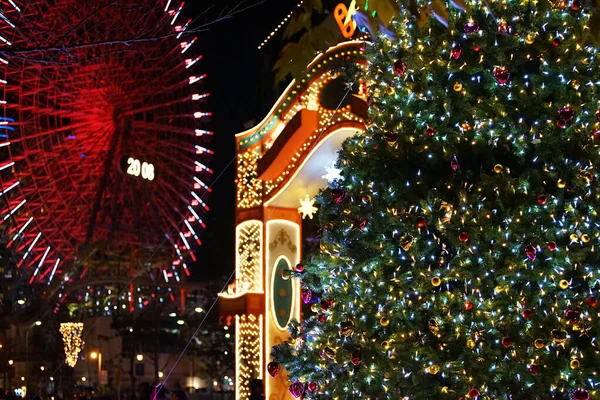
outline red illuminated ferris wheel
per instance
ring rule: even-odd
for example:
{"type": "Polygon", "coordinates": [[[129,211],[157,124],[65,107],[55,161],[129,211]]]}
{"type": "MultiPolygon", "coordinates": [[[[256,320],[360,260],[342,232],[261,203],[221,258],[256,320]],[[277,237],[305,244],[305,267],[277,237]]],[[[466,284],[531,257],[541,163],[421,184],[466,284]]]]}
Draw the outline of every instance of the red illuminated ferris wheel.
{"type": "Polygon", "coordinates": [[[204,111],[203,75],[198,69],[200,56],[192,55],[196,40],[181,12],[184,4],[167,0],[0,0],[0,84],[2,90],[0,121],[0,220],[7,246],[18,250],[18,267],[31,283],[52,283],[86,246],[100,245],[109,252],[135,252],[143,258],[156,254],[169,254],[154,271],[153,279],[179,280],[189,272],[186,261],[194,257],[193,249],[203,225],[202,215],[208,208],[204,200],[210,170],[206,164],[212,152],[204,146],[211,133],[203,125],[210,114],[204,111]]]}

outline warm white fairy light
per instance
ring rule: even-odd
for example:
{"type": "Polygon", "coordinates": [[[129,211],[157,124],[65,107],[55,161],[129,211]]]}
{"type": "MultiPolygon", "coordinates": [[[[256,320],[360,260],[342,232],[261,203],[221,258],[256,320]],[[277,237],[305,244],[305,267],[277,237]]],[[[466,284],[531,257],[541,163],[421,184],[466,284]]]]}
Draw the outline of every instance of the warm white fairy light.
{"type": "MultiPolygon", "coordinates": [[[[294,8],[280,23],[263,41],[258,47],[259,50],[266,45],[271,38],[280,30],[291,17],[292,16],[295,9],[294,8]]],[[[303,1],[301,0],[297,5],[296,9],[297,8],[301,7],[303,3],[303,1]]]]}
{"type": "Polygon", "coordinates": [[[71,367],[75,367],[78,359],[78,356],[84,345],[82,338],[84,323],[75,323],[69,322],[67,323],[61,323],[59,330],[62,336],[63,340],[65,355],[65,362],[71,367]]]}

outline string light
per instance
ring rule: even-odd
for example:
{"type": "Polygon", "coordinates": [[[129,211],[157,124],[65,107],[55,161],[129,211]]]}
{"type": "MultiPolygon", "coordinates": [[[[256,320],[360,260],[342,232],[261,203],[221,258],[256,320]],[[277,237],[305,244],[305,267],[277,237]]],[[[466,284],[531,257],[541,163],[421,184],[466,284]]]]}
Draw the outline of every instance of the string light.
{"type": "MultiPolygon", "coordinates": [[[[294,8],[279,24],[262,42],[258,47],[258,51],[259,50],[266,45],[271,38],[282,28],[291,17],[295,10],[294,8]]],[[[300,1],[297,5],[296,8],[298,8],[302,6],[303,2],[304,1],[300,1]]]]}
{"type": "Polygon", "coordinates": [[[62,336],[63,340],[66,364],[74,368],[78,360],[78,356],[84,345],[82,338],[84,323],[75,323],[69,322],[67,323],[61,323],[59,330],[62,336]]]}

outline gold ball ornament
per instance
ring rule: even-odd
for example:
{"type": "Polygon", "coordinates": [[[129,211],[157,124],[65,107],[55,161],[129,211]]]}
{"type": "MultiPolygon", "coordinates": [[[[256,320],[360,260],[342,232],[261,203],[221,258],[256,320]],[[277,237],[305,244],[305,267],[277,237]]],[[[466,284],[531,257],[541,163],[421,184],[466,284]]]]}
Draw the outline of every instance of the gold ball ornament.
{"type": "Polygon", "coordinates": [[[569,282],[566,280],[564,279],[559,281],[559,287],[564,290],[569,288],[569,282]]]}
{"type": "Polygon", "coordinates": [[[387,318],[383,317],[382,318],[381,316],[380,321],[381,326],[385,326],[384,327],[389,325],[389,320],[387,318]]]}
{"type": "Polygon", "coordinates": [[[311,310],[312,312],[316,312],[320,309],[319,308],[318,304],[315,303],[311,305],[311,310]]]}
{"type": "Polygon", "coordinates": [[[436,287],[440,286],[441,284],[441,279],[438,277],[433,277],[431,280],[431,284],[436,287]]]}
{"type": "Polygon", "coordinates": [[[589,171],[585,171],[582,175],[584,179],[585,179],[587,183],[589,183],[593,182],[594,178],[594,174],[593,173],[589,171]]]}
{"type": "Polygon", "coordinates": [[[541,349],[545,347],[545,343],[543,339],[539,339],[539,338],[534,341],[534,345],[537,349],[541,349]]]}
{"type": "Polygon", "coordinates": [[[395,88],[392,86],[388,86],[386,90],[386,93],[389,95],[393,95],[395,92],[395,88]]]}
{"type": "Polygon", "coordinates": [[[385,379],[389,379],[391,376],[392,375],[388,372],[386,372],[385,371],[384,376],[385,379]]]}
{"type": "Polygon", "coordinates": [[[389,350],[390,346],[391,347],[389,342],[387,341],[382,341],[381,345],[384,349],[385,350],[389,350]]]}
{"type": "Polygon", "coordinates": [[[531,34],[527,34],[525,40],[526,43],[529,44],[533,44],[535,40],[533,35],[531,34]]]}
{"type": "Polygon", "coordinates": [[[362,201],[365,205],[366,204],[371,201],[371,196],[369,195],[363,195],[362,197],[362,201]]]}
{"type": "Polygon", "coordinates": [[[476,343],[473,339],[469,339],[468,341],[467,339],[466,346],[470,349],[471,349],[475,348],[476,344],[476,343]]]}
{"type": "Polygon", "coordinates": [[[453,87],[453,90],[457,92],[460,92],[462,89],[463,88],[461,83],[457,82],[456,82],[453,87]]]}
{"type": "Polygon", "coordinates": [[[432,365],[427,368],[427,372],[432,375],[436,375],[439,371],[439,366],[435,365],[432,365]]]}
{"type": "Polygon", "coordinates": [[[566,186],[566,181],[562,180],[564,179],[559,179],[557,182],[557,187],[562,189],[563,188],[566,186]]]}
{"type": "Polygon", "coordinates": [[[497,164],[493,167],[493,171],[497,174],[499,174],[503,172],[503,166],[501,164],[497,164]]]}
{"type": "Polygon", "coordinates": [[[578,235],[575,233],[574,233],[570,235],[570,240],[573,241],[577,241],[578,239],[578,235]]]}
{"type": "Polygon", "coordinates": [[[585,243],[589,243],[591,239],[589,235],[587,234],[583,234],[581,237],[582,242],[585,243]]]}
{"type": "Polygon", "coordinates": [[[580,367],[580,363],[579,360],[575,359],[572,359],[569,365],[571,369],[576,369],[580,367]]]}
{"type": "Polygon", "coordinates": [[[580,84],[577,80],[573,80],[571,83],[572,87],[576,90],[578,90],[580,86],[580,84]]]}

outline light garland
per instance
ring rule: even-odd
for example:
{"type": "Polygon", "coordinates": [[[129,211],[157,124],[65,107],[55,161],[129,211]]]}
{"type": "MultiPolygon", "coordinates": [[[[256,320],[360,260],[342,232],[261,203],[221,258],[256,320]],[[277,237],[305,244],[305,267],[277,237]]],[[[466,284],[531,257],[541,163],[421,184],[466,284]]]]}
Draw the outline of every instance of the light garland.
{"type": "Polygon", "coordinates": [[[83,323],[75,323],[69,322],[67,323],[61,323],[59,330],[63,339],[65,355],[65,363],[71,367],[75,367],[79,354],[83,348],[84,344],[82,336],[84,325],[83,323]]]}
{"type": "Polygon", "coordinates": [[[258,51],[259,50],[265,46],[269,41],[285,24],[291,17],[294,13],[295,9],[301,7],[304,1],[300,1],[297,5],[297,7],[288,14],[271,33],[264,39],[258,47],[258,51]]]}

